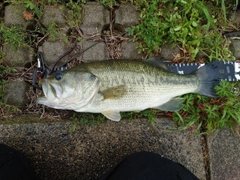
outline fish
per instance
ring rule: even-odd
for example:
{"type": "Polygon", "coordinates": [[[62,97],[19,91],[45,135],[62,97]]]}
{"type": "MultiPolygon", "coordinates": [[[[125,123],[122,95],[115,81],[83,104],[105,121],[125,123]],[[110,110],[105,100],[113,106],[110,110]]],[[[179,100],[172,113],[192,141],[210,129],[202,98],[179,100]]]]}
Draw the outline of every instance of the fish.
{"type": "Polygon", "coordinates": [[[79,112],[101,113],[110,120],[119,121],[121,118],[120,112],[135,111],[141,111],[150,108],[173,112],[182,109],[184,99],[178,96],[190,93],[196,93],[210,97],[218,97],[214,88],[220,81],[214,68],[210,63],[200,68],[194,73],[186,75],[177,74],[167,71],[165,66],[154,58],[147,60],[105,60],[80,64],[64,71],[58,71],[46,78],[41,79],[39,83],[41,84],[44,96],[38,98],[36,102],[43,105],[53,108],[58,109],[72,110],[79,112]]]}

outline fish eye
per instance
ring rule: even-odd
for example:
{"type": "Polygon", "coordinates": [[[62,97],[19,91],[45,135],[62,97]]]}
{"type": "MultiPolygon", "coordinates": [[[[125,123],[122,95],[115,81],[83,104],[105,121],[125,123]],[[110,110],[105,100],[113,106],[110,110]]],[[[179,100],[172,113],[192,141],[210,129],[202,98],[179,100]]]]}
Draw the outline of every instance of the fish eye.
{"type": "Polygon", "coordinates": [[[92,74],[91,73],[90,78],[91,80],[95,80],[96,78],[96,76],[92,74]]]}
{"type": "Polygon", "coordinates": [[[55,75],[55,79],[59,81],[60,80],[61,80],[63,75],[61,74],[63,73],[58,73],[55,75]]]}

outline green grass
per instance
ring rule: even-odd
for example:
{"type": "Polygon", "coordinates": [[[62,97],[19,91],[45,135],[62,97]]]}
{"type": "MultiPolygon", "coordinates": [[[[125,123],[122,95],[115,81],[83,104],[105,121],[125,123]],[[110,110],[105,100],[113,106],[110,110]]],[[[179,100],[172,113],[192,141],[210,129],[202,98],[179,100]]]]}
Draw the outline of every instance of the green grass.
{"type": "Polygon", "coordinates": [[[240,104],[239,100],[240,90],[240,83],[236,82],[234,83],[223,81],[221,81],[220,85],[216,87],[217,93],[219,94],[220,98],[215,99],[206,97],[201,95],[189,94],[184,96],[185,100],[185,104],[183,110],[180,111],[173,114],[173,118],[181,127],[181,129],[187,129],[193,125],[195,125],[195,128],[202,128],[203,133],[209,133],[227,127],[231,128],[234,132],[236,126],[240,126],[240,104]],[[197,127],[198,124],[202,125],[197,127]]]}
{"type": "Polygon", "coordinates": [[[106,7],[113,8],[115,6],[119,6],[120,4],[115,0],[99,0],[99,1],[102,5],[106,7]]]}
{"type": "Polygon", "coordinates": [[[130,122],[134,120],[135,119],[148,119],[146,120],[150,123],[154,122],[154,121],[157,117],[157,115],[156,115],[159,111],[160,110],[152,109],[147,109],[143,111],[127,112],[121,112],[121,115],[122,119],[126,119],[130,122]]]}
{"type": "Polygon", "coordinates": [[[140,12],[139,24],[128,29],[128,33],[134,37],[133,40],[138,42],[139,52],[143,52],[150,56],[155,53],[159,52],[162,45],[166,43],[170,44],[174,46],[177,45],[186,50],[190,54],[190,58],[193,60],[200,51],[204,51],[208,55],[210,59],[222,58],[223,59],[228,60],[233,58],[230,51],[228,49],[228,45],[221,36],[221,33],[218,27],[225,27],[218,23],[218,19],[223,20],[226,15],[221,15],[215,16],[214,14],[210,14],[208,7],[216,9],[222,13],[226,12],[226,8],[218,8],[215,3],[211,4],[207,4],[202,1],[194,0],[186,0],[188,1],[180,0],[175,1],[173,0],[163,0],[143,1],[139,1],[135,1],[136,6],[140,12]]]}
{"type": "Polygon", "coordinates": [[[0,39],[6,46],[6,44],[10,46],[10,47],[17,48],[22,46],[26,46],[25,40],[27,36],[27,35],[23,27],[19,26],[14,26],[8,27],[6,26],[2,23],[0,23],[0,35],[1,35],[0,39]]]}
{"type": "Polygon", "coordinates": [[[79,124],[94,125],[92,124],[98,125],[106,122],[107,120],[102,114],[86,113],[74,113],[72,118],[76,123],[76,125],[79,124]]]}

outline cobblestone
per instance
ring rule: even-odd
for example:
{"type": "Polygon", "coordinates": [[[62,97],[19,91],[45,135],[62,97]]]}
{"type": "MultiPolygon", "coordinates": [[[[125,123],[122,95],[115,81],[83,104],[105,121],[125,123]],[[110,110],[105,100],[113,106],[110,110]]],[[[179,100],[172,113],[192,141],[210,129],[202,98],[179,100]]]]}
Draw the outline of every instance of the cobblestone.
{"type": "Polygon", "coordinates": [[[173,47],[168,44],[166,44],[162,46],[161,49],[161,56],[165,58],[164,59],[168,60],[172,60],[177,54],[180,54],[180,48],[176,46],[174,47],[173,47]]]}
{"type": "Polygon", "coordinates": [[[126,28],[133,26],[137,24],[138,16],[139,18],[139,13],[133,5],[129,4],[123,4],[119,7],[120,8],[116,10],[116,23],[120,23],[121,24],[126,28]]]}
{"type": "Polygon", "coordinates": [[[46,28],[49,24],[53,24],[54,23],[58,25],[58,27],[62,28],[66,28],[68,26],[66,22],[67,12],[66,8],[63,6],[45,6],[44,8],[43,15],[41,20],[42,24],[46,26],[46,28]]]}
{"type": "Polygon", "coordinates": [[[233,54],[236,59],[240,59],[240,40],[236,39],[237,40],[231,40],[230,50],[231,50],[233,54]]]}
{"type": "Polygon", "coordinates": [[[140,56],[142,55],[138,53],[137,47],[137,43],[133,42],[124,42],[121,44],[122,48],[122,54],[121,58],[124,59],[139,59],[143,58],[140,56]]]}
{"type": "Polygon", "coordinates": [[[17,25],[24,26],[26,27],[29,23],[29,21],[26,21],[23,16],[23,13],[25,9],[24,6],[20,5],[7,5],[5,9],[4,22],[6,26],[17,25]]]}
{"type": "Polygon", "coordinates": [[[83,15],[83,19],[82,23],[80,27],[83,32],[83,34],[87,34],[98,31],[99,32],[101,32],[102,29],[104,24],[108,24],[109,22],[109,11],[103,7],[103,6],[98,3],[94,2],[88,2],[84,7],[83,15]]]}
{"type": "Polygon", "coordinates": [[[18,80],[12,81],[8,81],[4,88],[4,102],[6,102],[8,104],[16,106],[22,106],[26,105],[29,101],[27,98],[26,93],[29,89],[31,86],[27,83],[20,79],[18,80]]]}
{"type": "MultiPolygon", "coordinates": [[[[83,53],[82,57],[82,61],[85,62],[87,62],[96,61],[108,59],[106,57],[106,45],[102,42],[103,43],[98,43],[98,44],[92,47],[83,53]]],[[[90,47],[91,46],[97,42],[87,41],[85,42],[81,42],[80,45],[81,45],[83,50],[90,47]]]]}
{"type": "Polygon", "coordinates": [[[10,65],[17,67],[23,67],[28,63],[33,61],[34,53],[34,49],[30,47],[26,47],[12,48],[8,45],[4,45],[3,47],[3,51],[5,55],[4,58],[4,62],[5,62],[10,65]]]}
{"type": "MultiPolygon", "coordinates": [[[[52,67],[55,63],[58,58],[70,49],[72,48],[73,44],[72,44],[69,42],[64,42],[63,40],[59,40],[55,42],[47,41],[43,43],[42,47],[38,48],[41,50],[39,51],[42,51],[45,62],[48,67],[52,67]]],[[[68,58],[66,55],[59,63],[58,66],[60,66],[67,62],[68,58]]]]}

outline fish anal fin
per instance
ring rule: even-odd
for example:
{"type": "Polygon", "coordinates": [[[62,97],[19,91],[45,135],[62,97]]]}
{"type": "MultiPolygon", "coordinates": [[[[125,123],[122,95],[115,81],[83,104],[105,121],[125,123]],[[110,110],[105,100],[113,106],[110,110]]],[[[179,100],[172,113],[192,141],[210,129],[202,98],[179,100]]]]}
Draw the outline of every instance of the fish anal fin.
{"type": "Polygon", "coordinates": [[[109,111],[111,110],[102,112],[103,115],[109,119],[113,121],[120,121],[121,117],[121,116],[119,111],[109,111]]]}
{"type": "Polygon", "coordinates": [[[105,90],[101,92],[99,92],[103,95],[104,99],[118,99],[122,97],[127,93],[126,86],[124,85],[120,85],[118,86],[112,87],[105,90]]]}
{"type": "Polygon", "coordinates": [[[172,112],[177,111],[181,109],[182,109],[184,100],[183,98],[176,98],[172,99],[164,104],[160,106],[154,108],[166,111],[170,111],[172,112]]]}

